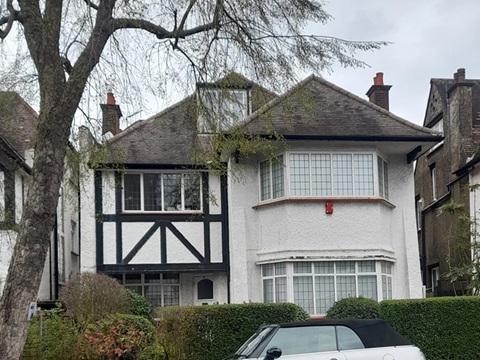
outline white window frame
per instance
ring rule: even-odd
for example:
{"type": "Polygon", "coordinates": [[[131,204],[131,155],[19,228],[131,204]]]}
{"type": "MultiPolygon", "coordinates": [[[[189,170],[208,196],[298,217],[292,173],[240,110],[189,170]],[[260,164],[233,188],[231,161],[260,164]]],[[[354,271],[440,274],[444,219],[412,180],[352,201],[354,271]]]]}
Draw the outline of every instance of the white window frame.
{"type": "MultiPolygon", "coordinates": [[[[389,196],[388,175],[388,163],[386,159],[376,152],[322,152],[300,151],[293,151],[281,154],[285,168],[284,173],[284,195],[277,198],[372,198],[376,197],[388,200],[389,196]],[[329,184],[330,190],[328,195],[312,195],[313,184],[312,183],[312,155],[328,155],[331,169],[329,174],[330,178],[329,184]],[[335,188],[333,164],[332,157],[335,155],[349,155],[351,158],[351,169],[352,173],[351,180],[351,195],[343,195],[335,194],[335,188]],[[297,154],[306,155],[308,159],[308,195],[292,195],[292,184],[291,180],[292,172],[290,157],[297,154]],[[371,168],[372,174],[371,179],[372,193],[365,195],[361,194],[361,190],[356,189],[356,183],[355,160],[355,155],[367,155],[371,156],[371,168]],[[382,184],[380,184],[379,171],[383,171],[382,184]],[[380,160],[382,167],[381,170],[378,165],[380,160]],[[384,190],[382,196],[380,189],[384,190]]],[[[275,200],[273,197],[273,188],[272,167],[270,162],[270,196],[262,199],[262,165],[271,160],[267,160],[259,163],[258,171],[259,185],[259,198],[260,202],[265,202],[275,200]]]]}
{"type": "Polygon", "coordinates": [[[209,133],[217,131],[226,131],[240,124],[251,112],[251,105],[249,99],[250,93],[249,89],[237,88],[206,87],[199,90],[201,112],[198,119],[198,129],[200,133],[209,133]],[[241,99],[238,101],[238,94],[241,94],[241,99]],[[212,100],[215,102],[212,107],[212,100]]]}
{"type": "Polygon", "coordinates": [[[315,277],[334,277],[334,302],[339,300],[339,296],[337,288],[337,278],[343,276],[355,276],[355,293],[351,296],[359,296],[364,295],[359,292],[359,285],[358,278],[362,276],[376,276],[376,301],[380,301],[393,298],[394,285],[393,284],[393,273],[394,263],[390,261],[365,259],[366,260],[350,259],[344,260],[307,261],[310,265],[310,272],[302,273],[294,273],[294,264],[303,262],[281,262],[261,265],[262,283],[262,301],[265,302],[265,290],[264,288],[265,280],[271,280],[273,284],[273,302],[277,302],[275,284],[275,278],[286,277],[287,301],[294,303],[294,277],[312,277],[313,311],[310,315],[323,315],[324,313],[320,314],[316,313],[318,299],[316,297],[316,286],[315,277]],[[323,262],[334,263],[334,273],[327,273],[323,274],[315,273],[314,264],[323,262]],[[342,273],[338,272],[336,264],[343,262],[355,262],[355,273],[342,273]],[[359,272],[359,262],[375,261],[375,272],[359,272]],[[275,268],[276,264],[286,264],[286,275],[275,275],[275,268]],[[264,266],[274,265],[273,275],[264,276],[264,266]],[[384,290],[384,282],[388,288],[384,290]],[[383,269],[387,269],[386,273],[383,269]]]}
{"type": "Polygon", "coordinates": [[[181,172],[177,171],[147,171],[141,172],[138,171],[134,172],[126,172],[122,178],[122,212],[127,213],[203,213],[203,188],[202,173],[198,172],[186,171],[181,172]],[[164,193],[163,176],[162,177],[162,186],[161,190],[162,196],[162,210],[145,210],[144,185],[144,174],[149,175],[153,174],[155,175],[181,175],[181,209],[173,210],[164,210],[164,193]],[[125,192],[125,175],[140,175],[140,209],[138,210],[126,209],[125,192]],[[185,209],[185,198],[184,175],[197,175],[199,178],[199,186],[198,193],[200,204],[200,208],[196,210],[185,209]]]}
{"type": "Polygon", "coordinates": [[[286,187],[287,185],[286,181],[284,156],[285,155],[281,154],[273,159],[262,161],[259,164],[258,172],[259,176],[259,193],[261,201],[266,201],[284,198],[287,191],[286,187]],[[274,187],[274,172],[273,165],[276,163],[284,168],[282,169],[283,177],[283,185],[282,194],[278,196],[275,196],[274,187]],[[265,199],[262,199],[262,195],[263,191],[262,186],[263,185],[262,180],[262,164],[267,164],[269,173],[269,185],[270,191],[268,195],[265,199]]]}

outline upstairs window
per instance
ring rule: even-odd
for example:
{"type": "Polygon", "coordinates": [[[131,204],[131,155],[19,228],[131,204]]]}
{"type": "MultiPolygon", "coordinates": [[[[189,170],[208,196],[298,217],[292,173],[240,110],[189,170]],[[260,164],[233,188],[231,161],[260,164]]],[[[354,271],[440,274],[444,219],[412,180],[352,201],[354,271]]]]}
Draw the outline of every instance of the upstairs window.
{"type": "Polygon", "coordinates": [[[440,118],[436,123],[431,126],[431,129],[439,132],[443,134],[444,130],[443,125],[443,118],[440,118]]]}
{"type": "Polygon", "coordinates": [[[248,97],[249,91],[245,89],[207,88],[200,90],[201,112],[199,119],[199,131],[203,133],[209,133],[217,131],[226,131],[239,124],[249,115],[249,101],[248,97]]]}
{"type": "Polygon", "coordinates": [[[164,211],[201,211],[201,181],[200,174],[196,173],[130,173],[124,175],[123,184],[124,210],[129,211],[159,212],[164,211]]]}
{"type": "Polygon", "coordinates": [[[436,173],[436,169],[435,164],[430,167],[431,180],[432,190],[432,198],[434,201],[437,200],[437,181],[436,177],[437,177],[436,173]]]}
{"type": "Polygon", "coordinates": [[[260,186],[261,200],[276,199],[284,196],[284,169],[283,156],[280,156],[274,159],[266,161],[260,163],[260,186]]]}
{"type": "Polygon", "coordinates": [[[378,155],[370,153],[288,153],[288,161],[286,165],[283,164],[283,155],[275,159],[266,161],[260,163],[260,200],[265,201],[286,196],[295,197],[366,197],[377,196],[388,199],[389,195],[388,184],[388,163],[378,155]],[[288,186],[284,185],[285,168],[287,172],[288,186]]]}

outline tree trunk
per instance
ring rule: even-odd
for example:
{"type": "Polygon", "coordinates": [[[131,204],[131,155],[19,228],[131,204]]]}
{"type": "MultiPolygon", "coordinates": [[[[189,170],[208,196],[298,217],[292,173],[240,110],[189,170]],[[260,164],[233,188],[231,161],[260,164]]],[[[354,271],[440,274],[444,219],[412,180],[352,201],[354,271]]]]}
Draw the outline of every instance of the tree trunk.
{"type": "Polygon", "coordinates": [[[73,114],[63,114],[57,111],[52,111],[44,116],[40,114],[35,153],[35,158],[29,191],[13,255],[10,264],[0,308],[0,360],[16,360],[20,359],[24,344],[29,323],[27,319],[29,304],[36,301],[40,283],[50,242],[57,205],[70,126],[73,114]]]}

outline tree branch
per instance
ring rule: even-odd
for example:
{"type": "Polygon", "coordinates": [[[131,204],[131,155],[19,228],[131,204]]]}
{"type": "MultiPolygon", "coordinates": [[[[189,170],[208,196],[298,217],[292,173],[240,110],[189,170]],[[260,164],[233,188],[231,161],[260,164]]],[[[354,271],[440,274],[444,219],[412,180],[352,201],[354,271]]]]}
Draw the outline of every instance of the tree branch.
{"type": "Polygon", "coordinates": [[[84,0],[85,3],[93,9],[98,11],[99,8],[98,5],[97,5],[91,2],[93,1],[89,0],[84,0]]]}
{"type": "Polygon", "coordinates": [[[9,33],[13,25],[14,21],[19,19],[19,11],[15,10],[13,6],[13,0],[7,0],[7,8],[9,12],[9,15],[0,18],[0,26],[7,24],[4,30],[0,30],[0,39],[4,39],[9,33]]]}

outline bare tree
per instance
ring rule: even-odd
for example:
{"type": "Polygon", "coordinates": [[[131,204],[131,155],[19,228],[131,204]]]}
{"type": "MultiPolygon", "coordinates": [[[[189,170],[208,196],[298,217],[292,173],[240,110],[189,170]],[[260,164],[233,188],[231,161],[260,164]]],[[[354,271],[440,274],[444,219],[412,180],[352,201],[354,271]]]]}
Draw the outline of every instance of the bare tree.
{"type": "MultiPolygon", "coordinates": [[[[305,35],[301,31],[308,22],[325,23],[329,18],[319,0],[169,0],[159,2],[151,0],[93,0],[75,1],[53,0],[0,0],[0,39],[4,39],[16,30],[28,47],[26,62],[34,65],[35,71],[20,73],[36,80],[39,94],[39,113],[32,178],[21,224],[0,305],[0,359],[19,359],[24,345],[27,326],[26,316],[28,304],[36,297],[53,227],[67,144],[71,131],[73,119],[89,81],[93,83],[99,66],[109,66],[112,49],[121,50],[124,44],[134,45],[132,49],[144,49],[143,40],[139,41],[140,33],[150,34],[151,44],[145,57],[150,68],[158,67],[161,73],[167,71],[161,62],[175,72],[190,71],[194,80],[214,78],[226,70],[236,69],[275,84],[281,79],[291,79],[298,68],[320,71],[338,62],[346,66],[364,66],[362,62],[354,59],[355,51],[378,49],[385,42],[352,42],[332,37],[305,35]],[[179,59],[185,60],[181,69],[179,59]]],[[[128,52],[116,51],[123,64],[131,63],[128,52]]],[[[122,64],[122,74],[128,76],[122,64]]]]}

